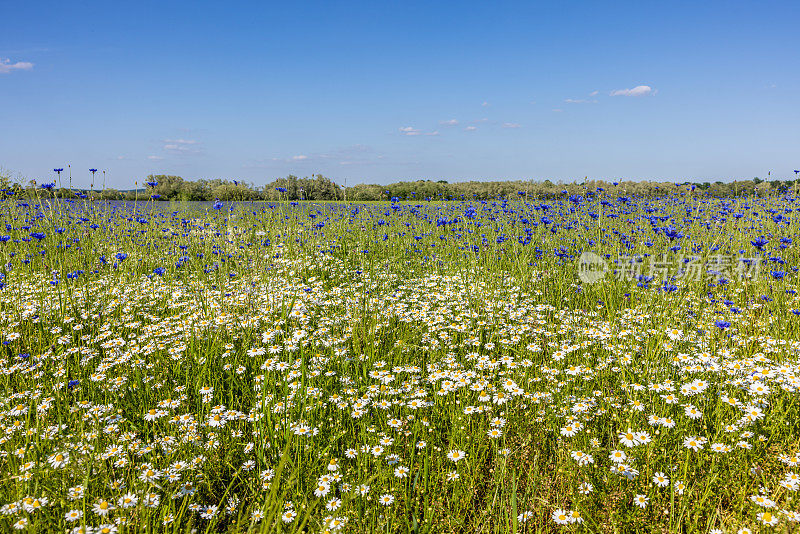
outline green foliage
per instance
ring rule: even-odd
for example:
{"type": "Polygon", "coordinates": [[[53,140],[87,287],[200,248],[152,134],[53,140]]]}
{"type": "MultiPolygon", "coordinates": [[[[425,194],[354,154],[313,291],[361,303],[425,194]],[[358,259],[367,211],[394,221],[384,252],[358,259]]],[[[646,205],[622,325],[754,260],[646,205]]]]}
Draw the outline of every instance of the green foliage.
{"type": "MultiPolygon", "coordinates": [[[[623,181],[617,186],[603,180],[589,180],[578,183],[555,183],[546,179],[542,181],[462,181],[450,183],[445,180],[400,181],[386,185],[360,184],[345,187],[320,174],[302,178],[292,175],[277,179],[261,187],[238,180],[213,179],[187,180],[175,175],[149,175],[143,182],[159,182],[155,188],[145,187],[137,181],[138,189],[119,191],[112,189],[97,191],[80,191],[101,199],[150,201],[154,196],[161,201],[265,200],[314,201],[377,201],[395,198],[408,201],[512,198],[520,194],[526,198],[564,198],[571,194],[579,194],[599,188],[609,190],[613,188],[623,194],[654,198],[679,193],[679,187],[675,182],[623,181]],[[280,193],[277,188],[287,190],[280,193]]],[[[756,178],[752,180],[701,182],[694,182],[695,187],[711,196],[718,197],[763,194],[765,189],[784,190],[796,187],[796,181],[764,180],[756,178]]],[[[0,169],[0,188],[10,188],[24,192],[30,198],[41,194],[34,183],[24,187],[13,182],[11,174],[0,169]]],[[[75,191],[63,188],[50,195],[72,199],[75,191]]],[[[692,184],[682,181],[681,185],[692,184]]]]}

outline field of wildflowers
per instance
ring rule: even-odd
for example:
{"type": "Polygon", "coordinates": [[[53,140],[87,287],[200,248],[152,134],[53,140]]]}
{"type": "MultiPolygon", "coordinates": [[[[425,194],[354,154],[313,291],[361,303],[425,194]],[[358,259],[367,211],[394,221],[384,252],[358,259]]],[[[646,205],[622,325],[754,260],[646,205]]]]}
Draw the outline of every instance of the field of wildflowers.
{"type": "Polygon", "coordinates": [[[800,395],[800,306],[795,195],[710,199],[687,187],[660,199],[638,198],[615,186],[545,201],[520,196],[496,201],[347,203],[286,202],[192,205],[153,203],[121,205],[75,200],[5,198],[0,204],[0,337],[3,349],[0,406],[0,529],[28,532],[570,532],[793,532],[800,517],[800,395]]]}

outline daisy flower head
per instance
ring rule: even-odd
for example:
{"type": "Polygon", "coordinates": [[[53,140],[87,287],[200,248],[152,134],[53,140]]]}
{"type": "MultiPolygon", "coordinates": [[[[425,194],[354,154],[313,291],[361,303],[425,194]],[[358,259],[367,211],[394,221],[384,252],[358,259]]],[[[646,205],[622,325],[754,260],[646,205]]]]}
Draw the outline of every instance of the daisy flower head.
{"type": "Polygon", "coordinates": [[[778,524],[779,519],[777,515],[769,511],[765,511],[757,514],[757,518],[765,525],[774,526],[778,524]]]}
{"type": "Polygon", "coordinates": [[[494,439],[498,438],[502,436],[502,430],[499,428],[492,428],[487,432],[487,436],[493,439],[494,439]]]}
{"type": "Polygon", "coordinates": [[[52,467],[56,469],[64,467],[69,461],[69,455],[66,453],[58,452],[50,456],[47,461],[52,467]]]}
{"type": "Polygon", "coordinates": [[[447,458],[454,462],[457,462],[465,458],[466,458],[466,453],[464,451],[458,450],[450,450],[447,454],[447,458]]]}
{"type": "Polygon", "coordinates": [[[753,503],[760,506],[767,508],[774,508],[776,505],[775,501],[769,498],[762,495],[752,495],[750,498],[753,503]]]}
{"type": "Polygon", "coordinates": [[[571,521],[571,514],[561,509],[556,509],[552,515],[552,519],[556,524],[563,525],[569,524],[571,521]]]}
{"type": "Polygon", "coordinates": [[[627,455],[624,451],[618,450],[612,450],[609,456],[610,460],[615,463],[623,463],[627,459],[627,455]]]}
{"type": "Polygon", "coordinates": [[[318,484],[313,494],[317,497],[323,497],[327,495],[330,490],[330,485],[326,483],[322,483],[318,484]]]}
{"type": "Polygon", "coordinates": [[[281,516],[282,521],[287,524],[293,522],[298,513],[291,509],[283,512],[281,516]]]}
{"type": "Polygon", "coordinates": [[[569,512],[570,518],[570,522],[579,524],[583,522],[583,519],[579,511],[575,510],[570,510],[569,512]]]}
{"type": "Polygon", "coordinates": [[[704,442],[700,438],[689,436],[684,439],[684,447],[685,447],[694,451],[697,452],[703,448],[704,442]]]}
{"type": "Polygon", "coordinates": [[[114,507],[108,500],[100,499],[94,503],[92,509],[97,515],[104,516],[114,509],[114,507]]]}
{"type": "Polygon", "coordinates": [[[83,512],[80,510],[71,510],[65,513],[65,520],[68,522],[73,522],[79,520],[83,517],[83,512]]]}
{"type": "Polygon", "coordinates": [[[639,440],[637,438],[636,434],[629,428],[626,432],[618,434],[618,437],[621,443],[627,447],[633,447],[639,444],[639,440]]]}
{"type": "Polygon", "coordinates": [[[665,487],[669,485],[669,480],[663,472],[656,472],[653,476],[653,483],[660,487],[665,487]]]}

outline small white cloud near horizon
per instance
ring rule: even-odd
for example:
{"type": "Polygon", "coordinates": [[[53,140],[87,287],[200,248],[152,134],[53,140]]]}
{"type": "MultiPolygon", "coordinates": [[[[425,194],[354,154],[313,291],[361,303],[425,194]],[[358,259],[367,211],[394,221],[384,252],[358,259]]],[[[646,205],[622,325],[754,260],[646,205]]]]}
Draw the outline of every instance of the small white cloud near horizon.
{"type": "Polygon", "coordinates": [[[181,139],[163,139],[164,144],[162,149],[173,154],[182,154],[186,155],[191,154],[199,154],[201,151],[199,141],[195,140],[179,138],[181,139]]]}
{"type": "Polygon", "coordinates": [[[521,128],[521,125],[517,123],[505,122],[507,123],[503,123],[502,128],[510,129],[514,129],[521,128]]]}
{"type": "Polygon", "coordinates": [[[290,169],[300,166],[304,167],[311,166],[320,166],[323,170],[331,165],[350,166],[368,166],[376,164],[378,160],[386,157],[377,153],[373,147],[362,144],[355,144],[350,146],[337,147],[323,153],[312,152],[284,157],[274,157],[267,159],[258,159],[242,165],[242,169],[275,169],[283,167],[290,169]]]}
{"type": "Polygon", "coordinates": [[[154,155],[147,156],[147,159],[150,160],[163,160],[164,158],[165,157],[155,155],[154,155]]]}
{"type": "Polygon", "coordinates": [[[188,140],[184,139],[180,138],[182,139],[165,139],[164,142],[166,143],[170,143],[186,145],[194,145],[200,143],[196,140],[188,140]]]}
{"type": "Polygon", "coordinates": [[[463,129],[466,131],[473,131],[477,130],[477,127],[475,126],[468,126],[463,129]]]}
{"type": "Polygon", "coordinates": [[[576,104],[591,103],[595,103],[599,102],[596,100],[580,99],[576,99],[568,98],[564,100],[565,103],[576,104]]]}
{"type": "Polygon", "coordinates": [[[650,86],[644,85],[640,85],[633,88],[627,89],[623,89],[611,91],[610,96],[620,96],[639,97],[648,95],[653,94],[653,90],[650,86]]]}
{"type": "Polygon", "coordinates": [[[594,96],[598,95],[599,91],[595,90],[593,91],[588,95],[590,96],[594,96]]]}
{"type": "Polygon", "coordinates": [[[445,126],[455,126],[459,124],[459,121],[456,119],[452,119],[448,120],[440,121],[439,124],[445,126]]]}
{"type": "Polygon", "coordinates": [[[402,135],[411,136],[435,136],[439,135],[438,130],[430,132],[423,132],[416,128],[409,126],[398,128],[402,135]]]}
{"type": "Polygon", "coordinates": [[[15,70],[32,70],[34,64],[30,62],[25,62],[19,61],[15,63],[11,63],[9,59],[5,58],[0,58],[0,74],[6,74],[11,72],[15,70]]]}

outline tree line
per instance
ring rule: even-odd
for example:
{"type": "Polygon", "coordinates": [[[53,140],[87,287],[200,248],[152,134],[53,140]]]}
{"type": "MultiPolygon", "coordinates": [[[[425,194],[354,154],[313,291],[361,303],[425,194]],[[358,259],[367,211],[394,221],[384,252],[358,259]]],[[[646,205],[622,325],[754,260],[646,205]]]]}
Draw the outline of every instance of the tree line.
{"type": "Polygon", "coordinates": [[[396,182],[388,185],[364,184],[344,187],[319,174],[301,178],[293,175],[277,179],[263,186],[258,187],[244,181],[216,179],[186,180],[179,176],[169,175],[150,175],[133,190],[104,189],[100,190],[72,189],[57,187],[55,183],[37,183],[32,181],[25,185],[12,182],[7,174],[0,173],[0,188],[7,196],[36,197],[47,196],[70,198],[75,196],[108,200],[171,201],[275,201],[279,200],[298,201],[307,200],[316,201],[441,200],[477,199],[481,200],[521,196],[535,198],[556,198],[571,195],[579,195],[600,189],[622,195],[653,197],[695,191],[708,196],[724,197],[768,194],[772,192],[796,191],[800,184],[800,180],[790,181],[752,179],[729,182],[680,182],[625,181],[615,182],[587,180],[565,184],[548,180],[538,181],[475,181],[455,182],[424,180],[396,182]]]}

